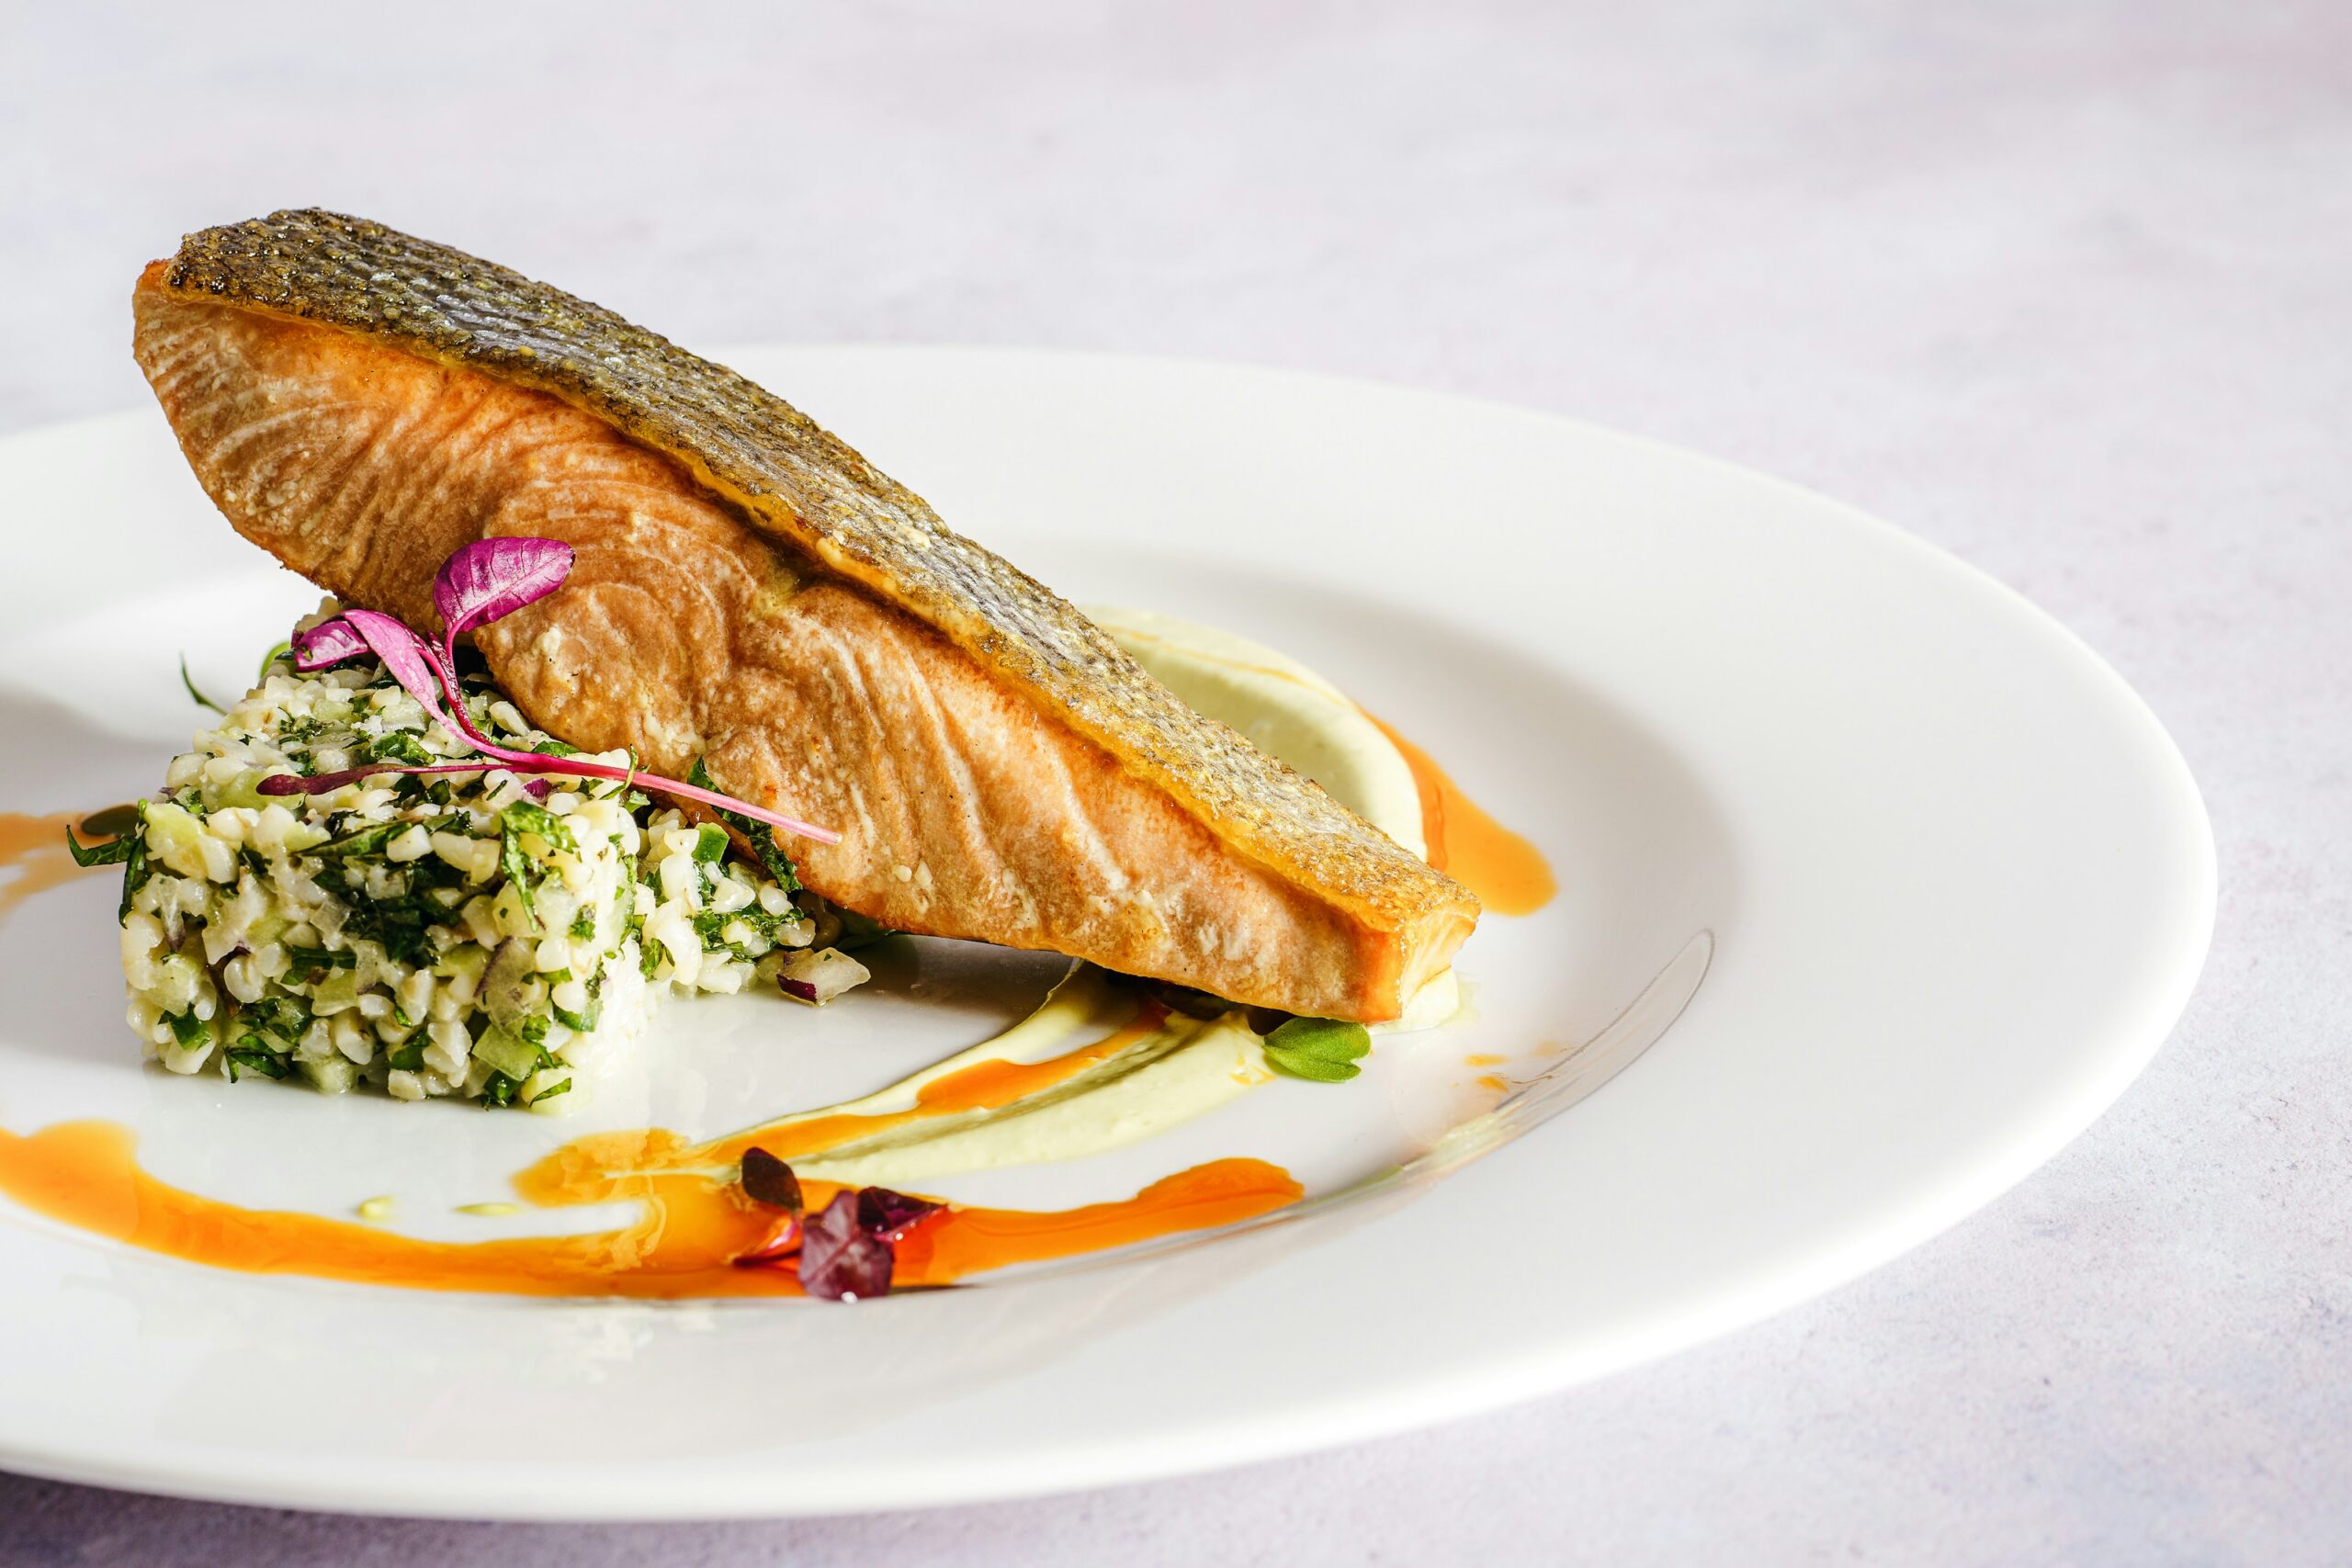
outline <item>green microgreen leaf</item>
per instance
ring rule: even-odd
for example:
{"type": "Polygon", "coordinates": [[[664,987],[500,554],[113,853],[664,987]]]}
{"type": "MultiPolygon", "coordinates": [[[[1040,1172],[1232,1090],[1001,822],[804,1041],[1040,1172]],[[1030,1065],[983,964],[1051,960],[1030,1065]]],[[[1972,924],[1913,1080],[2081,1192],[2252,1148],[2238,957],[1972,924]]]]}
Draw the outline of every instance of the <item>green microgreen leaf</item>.
{"type": "Polygon", "coordinates": [[[1361,1070],[1354,1063],[1372,1050],[1369,1032],[1363,1024],[1326,1019],[1292,1018],[1266,1035],[1262,1051],[1269,1065],[1287,1076],[1320,1082],[1342,1082],[1356,1077],[1361,1070]]]}
{"type": "Polygon", "coordinates": [[[179,659],[179,671],[184,687],[192,699],[198,705],[210,710],[217,714],[225,716],[227,710],[220,705],[204,694],[194,683],[188,670],[186,655],[182,653],[179,659]]]}

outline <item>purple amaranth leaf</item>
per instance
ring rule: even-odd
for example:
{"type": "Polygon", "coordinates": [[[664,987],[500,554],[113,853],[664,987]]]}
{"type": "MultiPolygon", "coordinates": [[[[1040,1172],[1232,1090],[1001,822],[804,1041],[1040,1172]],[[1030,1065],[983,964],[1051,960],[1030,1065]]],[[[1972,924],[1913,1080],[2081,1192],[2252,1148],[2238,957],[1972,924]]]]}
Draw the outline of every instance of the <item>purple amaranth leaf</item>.
{"type": "Polygon", "coordinates": [[[798,1267],[799,1281],[809,1295],[827,1300],[863,1300],[888,1294],[895,1259],[889,1244],[873,1235],[859,1222],[859,1195],[846,1190],[837,1193],[824,1210],[805,1221],[798,1267]]]}
{"type": "MultiPolygon", "coordinates": [[[[829,845],[840,842],[839,833],[704,787],[580,757],[560,757],[500,745],[474,726],[455,677],[454,656],[445,655],[394,616],[354,608],[342,616],[430,716],[513,773],[596,779],[622,784],[738,813],[786,832],[829,845]]],[[[459,603],[469,592],[463,585],[484,573],[469,570],[453,575],[448,603],[466,615],[495,603],[500,592],[522,593],[506,609],[534,601],[560,582],[570,568],[570,547],[549,540],[505,541],[560,549],[562,570],[544,587],[535,587],[551,568],[522,572],[506,590],[493,590],[478,605],[459,603]]],[[[469,771],[450,767],[419,770],[386,765],[300,780],[278,774],[262,783],[266,792],[278,794],[320,793],[375,772],[469,771]]],[[[498,609],[469,623],[477,626],[507,612],[498,609]]],[[[549,549],[541,554],[542,562],[556,559],[549,549]]],[[[436,601],[442,598],[442,581],[436,578],[436,601]]]]}
{"type": "Polygon", "coordinates": [[[877,1187],[868,1187],[858,1193],[857,1214],[860,1224],[878,1239],[895,1243],[922,1219],[943,1207],[939,1203],[877,1187]]]}
{"type": "Polygon", "coordinates": [[[501,747],[475,727],[457,681],[456,638],[549,594],[567,579],[574,560],[572,547],[560,541],[529,536],[484,538],[458,548],[443,564],[435,581],[435,604],[445,626],[438,650],[426,643],[424,649],[445,694],[457,728],[480,749],[494,755],[512,755],[511,749],[501,747]]]}
{"type": "Polygon", "coordinates": [[[435,604],[444,624],[442,653],[453,670],[455,639],[547,596],[563,583],[572,568],[575,554],[570,545],[555,539],[519,536],[485,538],[461,547],[444,563],[435,581],[435,604]]]}
{"type": "Polygon", "coordinates": [[[295,633],[289,642],[298,671],[311,672],[338,664],[370,651],[357,629],[345,618],[340,615],[305,630],[295,633]]]}
{"type": "Polygon", "coordinates": [[[424,708],[427,716],[456,729],[442,704],[443,677],[428,646],[407,626],[393,616],[362,609],[346,610],[345,617],[397,682],[424,708]]]}

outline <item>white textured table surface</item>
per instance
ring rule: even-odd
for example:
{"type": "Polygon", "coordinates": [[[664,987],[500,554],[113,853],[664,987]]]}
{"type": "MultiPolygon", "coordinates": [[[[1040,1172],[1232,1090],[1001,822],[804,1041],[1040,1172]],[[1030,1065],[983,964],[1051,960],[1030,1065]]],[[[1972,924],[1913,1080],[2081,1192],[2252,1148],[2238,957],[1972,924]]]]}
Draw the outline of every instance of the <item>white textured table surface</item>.
{"type": "Polygon", "coordinates": [[[2345,1562],[2352,1538],[2352,13],[2339,4],[1815,5],[1189,4],[1143,7],[1027,5],[682,8],[666,29],[584,6],[8,6],[0,31],[0,430],[144,401],[125,348],[132,269],[199,224],[311,202],[368,213],[549,276],[688,341],[950,340],[1102,346],[1277,363],[1445,387],[1577,414],[1726,456],[1863,504],[2010,581],[2089,638],[2172,727],[2210,795],[2224,874],[2213,959],[2176,1038],[2114,1111],[2042,1173],[1957,1231],[1829,1299],[1672,1360],[1498,1415],[1348,1451],[1112,1493],[933,1513],[762,1525],[584,1529],[356,1522],[149,1499],[0,1476],[0,1563],[884,1563],[1726,1562],[2345,1562]]]}

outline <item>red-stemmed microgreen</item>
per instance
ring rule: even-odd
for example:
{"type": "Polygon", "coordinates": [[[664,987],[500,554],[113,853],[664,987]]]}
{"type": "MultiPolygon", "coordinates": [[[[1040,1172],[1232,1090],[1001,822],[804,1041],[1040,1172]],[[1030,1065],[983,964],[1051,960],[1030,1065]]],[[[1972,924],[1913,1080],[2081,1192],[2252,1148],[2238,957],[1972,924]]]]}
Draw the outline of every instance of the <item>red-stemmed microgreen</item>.
{"type": "Polygon", "coordinates": [[[436,575],[434,594],[435,607],[445,624],[440,650],[447,665],[454,670],[456,639],[541,599],[563,585],[576,558],[570,544],[548,538],[501,536],[478,540],[453,552],[436,575]]]}
{"type": "MultiPolygon", "coordinates": [[[[551,775],[610,781],[706,806],[828,845],[841,841],[839,833],[706,787],[579,756],[560,757],[495,742],[474,724],[456,678],[455,638],[538,600],[560,586],[572,568],[573,551],[562,541],[531,538],[481,540],[454,553],[436,577],[434,598],[445,622],[445,638],[438,649],[394,616],[355,608],[297,637],[294,649],[297,669],[314,670],[370,651],[428,716],[496,764],[519,774],[551,775]]],[[[387,762],[308,777],[279,773],[260,781],[260,792],[275,795],[324,793],[376,773],[403,774],[486,771],[487,764],[403,765],[387,762]]]]}

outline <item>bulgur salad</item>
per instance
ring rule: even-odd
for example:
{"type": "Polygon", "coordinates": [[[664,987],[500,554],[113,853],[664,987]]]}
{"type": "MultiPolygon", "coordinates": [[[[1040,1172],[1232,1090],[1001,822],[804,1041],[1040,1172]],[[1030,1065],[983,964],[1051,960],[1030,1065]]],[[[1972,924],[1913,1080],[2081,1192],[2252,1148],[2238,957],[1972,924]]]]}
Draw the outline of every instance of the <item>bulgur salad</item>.
{"type": "Polygon", "coordinates": [[[766,987],[819,1005],[870,977],[846,950],[875,931],[800,886],[759,808],[712,793],[699,764],[687,783],[646,779],[625,752],[586,756],[532,727],[450,636],[438,653],[391,621],[327,601],[265,659],[257,683],[169,764],[164,785],[111,844],[74,846],[77,860],[123,863],[120,939],[130,1025],[153,1058],[172,1071],[300,1081],[331,1094],[368,1085],[401,1100],[452,1098],[552,1111],[624,1052],[662,995],[766,987]],[[695,819],[639,784],[687,796],[695,819]],[[410,661],[422,649],[429,684],[410,661]]]}

